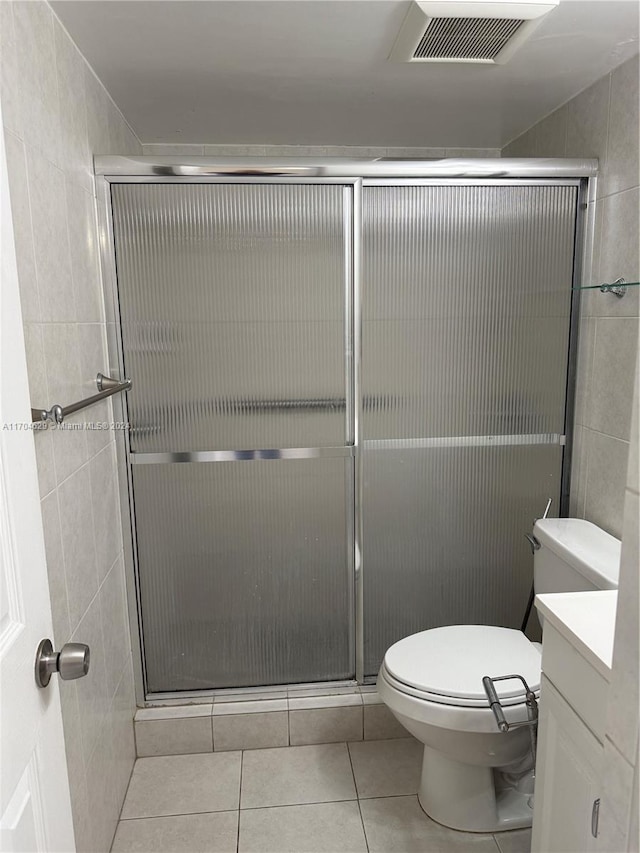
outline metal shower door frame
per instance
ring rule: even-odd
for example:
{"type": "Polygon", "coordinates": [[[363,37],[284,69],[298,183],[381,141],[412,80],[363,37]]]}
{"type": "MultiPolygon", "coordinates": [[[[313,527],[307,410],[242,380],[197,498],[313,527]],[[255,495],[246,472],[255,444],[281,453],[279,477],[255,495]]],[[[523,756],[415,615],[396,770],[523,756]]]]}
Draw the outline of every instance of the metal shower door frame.
{"type": "MultiPolygon", "coordinates": [[[[351,371],[346,384],[348,410],[352,393],[352,433],[354,465],[353,490],[353,528],[351,532],[354,602],[355,681],[320,683],[337,686],[369,683],[373,679],[364,677],[364,570],[362,530],[362,436],[361,350],[362,334],[361,290],[362,262],[362,191],[364,185],[487,185],[523,183],[578,186],[578,194],[569,341],[560,516],[569,512],[569,497],[580,300],[579,286],[590,279],[594,244],[597,161],[553,159],[526,160],[356,161],[323,160],[303,161],[240,158],[172,157],[137,156],[127,157],[95,157],[97,215],[100,239],[99,249],[103,281],[109,369],[125,375],[116,269],[110,183],[165,183],[340,184],[351,189],[351,227],[344,251],[352,250],[350,287],[346,288],[345,332],[352,334],[351,371]]],[[[212,695],[238,694],[239,689],[147,694],[136,547],[135,507],[133,501],[129,439],[127,431],[116,432],[120,506],[122,518],[125,571],[136,697],[139,705],[151,704],[158,700],[187,698],[209,701],[212,695]]],[[[114,398],[114,421],[128,422],[126,399],[114,398]]],[[[278,686],[247,688],[247,693],[273,692],[278,686]]],[[[280,685],[283,692],[292,685],[280,685]]],[[[315,687],[312,683],[295,687],[315,687]]]]}

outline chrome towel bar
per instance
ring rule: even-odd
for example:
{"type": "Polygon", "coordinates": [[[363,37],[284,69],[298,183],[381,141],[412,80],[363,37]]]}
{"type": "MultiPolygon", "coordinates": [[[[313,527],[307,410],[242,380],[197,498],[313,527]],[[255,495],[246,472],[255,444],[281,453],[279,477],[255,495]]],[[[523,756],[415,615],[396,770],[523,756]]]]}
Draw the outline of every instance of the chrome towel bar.
{"type": "Polygon", "coordinates": [[[133,385],[130,379],[122,381],[116,380],[98,373],[96,379],[96,383],[99,393],[93,395],[82,400],[63,407],[57,404],[48,409],[31,409],[33,423],[51,421],[61,425],[67,416],[94,404],[121,391],[129,391],[133,385]]]}

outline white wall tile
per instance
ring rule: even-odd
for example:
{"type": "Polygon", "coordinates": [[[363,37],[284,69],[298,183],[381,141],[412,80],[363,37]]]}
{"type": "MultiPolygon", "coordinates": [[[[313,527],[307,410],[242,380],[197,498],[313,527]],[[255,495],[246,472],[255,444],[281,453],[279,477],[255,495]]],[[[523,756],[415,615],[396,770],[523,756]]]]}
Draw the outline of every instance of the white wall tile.
{"type": "Polygon", "coordinates": [[[260,749],[287,746],[289,742],[288,715],[285,710],[265,713],[213,716],[213,747],[216,752],[245,749],[260,749]]]}
{"type": "MultiPolygon", "coordinates": [[[[34,440],[36,455],[39,489],[41,498],[50,493],[56,486],[55,467],[53,449],[52,431],[48,429],[34,431],[34,440]]],[[[42,406],[47,406],[51,404],[45,402],[42,406]]],[[[35,405],[40,405],[39,401],[35,405]]]]}
{"type": "Polygon", "coordinates": [[[363,740],[363,709],[360,705],[356,707],[339,707],[304,710],[290,710],[289,716],[290,736],[290,745],[302,745],[363,740]]]}
{"type": "Polygon", "coordinates": [[[91,70],[85,66],[84,78],[85,82],[86,114],[89,156],[111,153],[111,137],[109,128],[110,118],[110,100],[104,89],[100,84],[91,70]]]}
{"type": "Polygon", "coordinates": [[[77,689],[80,723],[80,730],[75,735],[81,737],[86,768],[88,768],[91,755],[95,751],[103,729],[108,719],[110,700],[107,690],[106,669],[102,628],[102,617],[99,597],[95,596],[90,603],[84,615],[72,635],[72,641],[87,644],[90,648],[90,666],[88,674],[77,681],[77,689]]]}
{"type": "Polygon", "coordinates": [[[148,708],[139,708],[136,712],[135,721],[145,721],[164,720],[181,719],[195,717],[211,717],[213,705],[208,703],[203,704],[152,707],[148,708]]]}
{"type": "Polygon", "coordinates": [[[76,315],[71,270],[65,199],[65,178],[63,172],[38,152],[27,147],[27,169],[32,225],[34,237],[34,250],[40,302],[41,320],[48,322],[74,322],[76,315]]]}
{"type": "Polygon", "coordinates": [[[638,685],[638,675],[640,668],[638,631],[640,586],[639,581],[640,551],[639,547],[640,499],[637,494],[627,490],[625,498],[622,550],[612,672],[608,700],[607,735],[630,764],[634,764],[637,760],[640,699],[638,685]]]}
{"type": "Polygon", "coordinates": [[[204,145],[192,144],[174,144],[152,143],[142,145],[143,154],[148,155],[156,155],[160,156],[179,155],[181,154],[199,156],[204,154],[204,145]]]}
{"type": "Polygon", "coordinates": [[[640,185],[639,169],[638,98],[639,57],[637,55],[611,73],[611,86],[608,147],[604,178],[603,194],[607,195],[640,185]]]}
{"type": "Polygon", "coordinates": [[[60,143],[60,118],[54,42],[53,16],[47,3],[25,0],[13,3],[13,12],[18,90],[21,104],[23,140],[34,149],[42,151],[55,163],[59,163],[60,143]]]}
{"type": "Polygon", "coordinates": [[[584,433],[587,458],[587,471],[585,489],[585,517],[617,538],[621,538],[628,451],[629,443],[585,428],[584,433]]]}
{"type": "Polygon", "coordinates": [[[213,716],[238,715],[286,711],[288,707],[286,699],[275,699],[271,700],[266,700],[227,702],[214,702],[212,711],[213,716]]]}
{"type": "MultiPolygon", "coordinates": [[[[634,188],[599,200],[596,208],[601,220],[601,232],[598,256],[597,283],[612,282],[621,277],[632,283],[640,280],[640,256],[638,235],[640,231],[639,211],[640,203],[640,189],[634,188]]],[[[640,305],[640,287],[629,288],[623,298],[597,291],[591,291],[587,293],[588,311],[593,316],[619,316],[638,317],[640,305]]]]}
{"type": "Polygon", "coordinates": [[[110,700],[114,696],[126,662],[131,658],[131,645],[128,627],[128,619],[124,578],[124,567],[121,555],[116,560],[101,586],[99,594],[104,643],[106,691],[110,700]]]}
{"type": "MultiPolygon", "coordinates": [[[[142,147],[46,2],[0,3],[0,79],[6,132],[8,161],[23,316],[27,324],[27,354],[33,405],[50,406],[57,402],[65,404],[95,391],[95,372],[106,369],[104,308],[96,248],[98,241],[93,193],[92,153],[140,153],[142,147]]],[[[75,628],[79,641],[91,640],[93,673],[78,683],[64,684],[62,704],[77,850],[108,850],[135,757],[132,720],[135,708],[128,633],[124,626],[122,562],[107,573],[123,548],[119,524],[111,526],[109,542],[100,534],[100,578],[108,577],[100,592],[94,537],[94,517],[90,477],[93,472],[95,492],[102,482],[111,496],[115,475],[115,458],[100,454],[113,445],[111,433],[45,430],[34,435],[48,555],[56,644],[61,644],[75,628]]],[[[111,419],[110,401],[70,418],[69,423],[111,419]]]]}
{"type": "Polygon", "coordinates": [[[384,740],[398,738],[406,738],[409,733],[398,721],[384,704],[373,704],[364,706],[364,740],[384,740]]]}
{"type": "MultiPolygon", "coordinates": [[[[78,328],[76,323],[56,323],[42,325],[43,346],[49,401],[47,407],[57,404],[64,406],[83,397],[80,368],[80,356],[78,328]]],[[[85,431],[73,428],[80,423],[81,415],[73,415],[66,419],[61,426],[54,425],[50,427],[54,456],[57,484],[61,483],[88,460],[85,431]]]]}
{"type": "Polygon", "coordinates": [[[10,133],[5,133],[5,141],[11,201],[12,215],[22,314],[24,322],[38,322],[40,318],[40,304],[38,290],[33,235],[27,177],[25,148],[22,141],[10,133]]]}
{"type": "Polygon", "coordinates": [[[111,720],[108,716],[98,738],[94,751],[86,765],[86,782],[87,806],[91,819],[91,851],[110,851],[120,811],[120,805],[117,800],[115,765],[113,747],[114,741],[111,720]]]}
{"type": "Polygon", "coordinates": [[[501,150],[498,148],[447,148],[445,154],[446,157],[462,158],[499,158],[501,155],[501,150]]]}
{"type": "Polygon", "coordinates": [[[54,17],[54,40],[60,116],[60,145],[59,164],[69,179],[89,192],[92,188],[92,166],[90,158],[87,137],[84,73],[85,64],[80,54],[63,29],[58,20],[54,17]]]}
{"type": "Polygon", "coordinates": [[[62,543],[62,537],[58,504],[58,495],[54,490],[42,500],[41,505],[48,579],[51,602],[54,634],[54,648],[59,649],[69,640],[71,634],[62,543]]]}
{"type": "Polygon", "coordinates": [[[590,428],[624,440],[629,440],[631,421],[631,408],[638,337],[638,321],[634,318],[603,318],[597,321],[595,336],[591,380],[588,397],[588,405],[584,414],[584,425],[590,428]]]}
{"type": "Polygon", "coordinates": [[[535,144],[535,155],[541,157],[562,157],[566,155],[566,147],[568,116],[568,109],[566,105],[556,110],[536,125],[535,144]]]}
{"type": "Polygon", "coordinates": [[[75,629],[98,590],[98,578],[96,564],[90,478],[86,464],[61,484],[58,489],[59,506],[69,610],[72,631],[75,629]]]}
{"type": "Polygon", "coordinates": [[[119,809],[125,798],[135,759],[135,752],[134,729],[132,723],[132,710],[135,706],[135,694],[131,659],[127,658],[121,678],[111,704],[110,715],[112,726],[112,752],[114,764],[114,780],[117,804],[119,809]]]}
{"type": "Polygon", "coordinates": [[[213,751],[212,726],[212,720],[210,716],[200,716],[183,718],[146,721],[135,721],[135,731],[136,751],[138,757],[209,752],[213,751]]]}
{"type": "Polygon", "coordinates": [[[18,73],[13,13],[13,4],[8,2],[0,2],[0,96],[2,103],[2,115],[4,127],[22,137],[21,101],[18,83],[19,77],[18,73]]]}
{"type": "Polygon", "coordinates": [[[598,158],[602,164],[606,159],[608,127],[610,76],[606,75],[574,98],[569,102],[568,107],[566,149],[569,156],[589,158],[598,158]]]}
{"type": "Polygon", "coordinates": [[[639,426],[640,414],[640,343],[639,341],[638,352],[636,363],[634,389],[632,407],[632,421],[630,437],[630,447],[627,477],[627,489],[637,494],[640,492],[640,430],[639,426]]]}
{"type": "Polygon", "coordinates": [[[122,538],[116,464],[114,443],[110,443],[91,460],[89,464],[91,479],[91,495],[95,525],[95,540],[98,577],[101,582],[122,550],[122,538]]]}
{"type": "MultiPolygon", "coordinates": [[[[77,680],[67,681],[59,680],[59,689],[63,721],[67,767],[70,779],[85,780],[85,759],[82,741],[80,719],[80,713],[77,692],[77,680]]],[[[79,785],[72,786],[72,794],[76,792],[79,785]]],[[[58,648],[60,644],[56,643],[54,647],[58,648]]]]}
{"type": "Polygon", "coordinates": [[[76,316],[79,322],[104,323],[104,310],[99,267],[95,220],[94,201],[92,195],[77,184],[67,181],[66,186],[66,209],[68,225],[71,270],[76,311],[76,316]]]}
{"type": "Polygon", "coordinates": [[[25,349],[27,358],[27,365],[30,399],[33,408],[42,408],[50,406],[44,355],[42,328],[40,324],[24,322],[25,349]]]}

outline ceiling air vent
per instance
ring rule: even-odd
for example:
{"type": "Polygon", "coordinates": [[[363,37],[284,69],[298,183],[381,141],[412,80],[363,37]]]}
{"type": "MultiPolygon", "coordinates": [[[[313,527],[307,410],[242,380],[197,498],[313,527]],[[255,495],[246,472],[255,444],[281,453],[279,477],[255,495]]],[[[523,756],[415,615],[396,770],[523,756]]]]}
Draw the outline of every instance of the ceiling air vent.
{"type": "Polygon", "coordinates": [[[531,3],[520,0],[499,0],[492,2],[481,0],[467,0],[463,2],[442,2],[438,0],[412,3],[389,57],[393,61],[417,63],[450,62],[497,64],[505,63],[541,22],[544,16],[557,6],[559,0],[550,0],[544,3],[531,3]]]}

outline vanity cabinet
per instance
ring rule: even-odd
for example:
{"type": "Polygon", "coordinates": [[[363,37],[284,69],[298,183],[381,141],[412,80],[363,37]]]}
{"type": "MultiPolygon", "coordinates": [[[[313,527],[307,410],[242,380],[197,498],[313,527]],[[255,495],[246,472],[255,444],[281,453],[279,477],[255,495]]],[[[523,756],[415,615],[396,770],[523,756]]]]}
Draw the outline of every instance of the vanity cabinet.
{"type": "Polygon", "coordinates": [[[598,842],[599,801],[603,794],[604,744],[617,595],[615,591],[544,594],[536,599],[536,605],[544,620],[542,667],[532,845],[532,853],[589,853],[600,850],[598,842]]]}
{"type": "Polygon", "coordinates": [[[533,853],[587,853],[597,850],[597,838],[592,835],[597,826],[597,809],[594,805],[602,793],[603,746],[549,680],[543,676],[541,694],[532,849],[533,853]]]}

